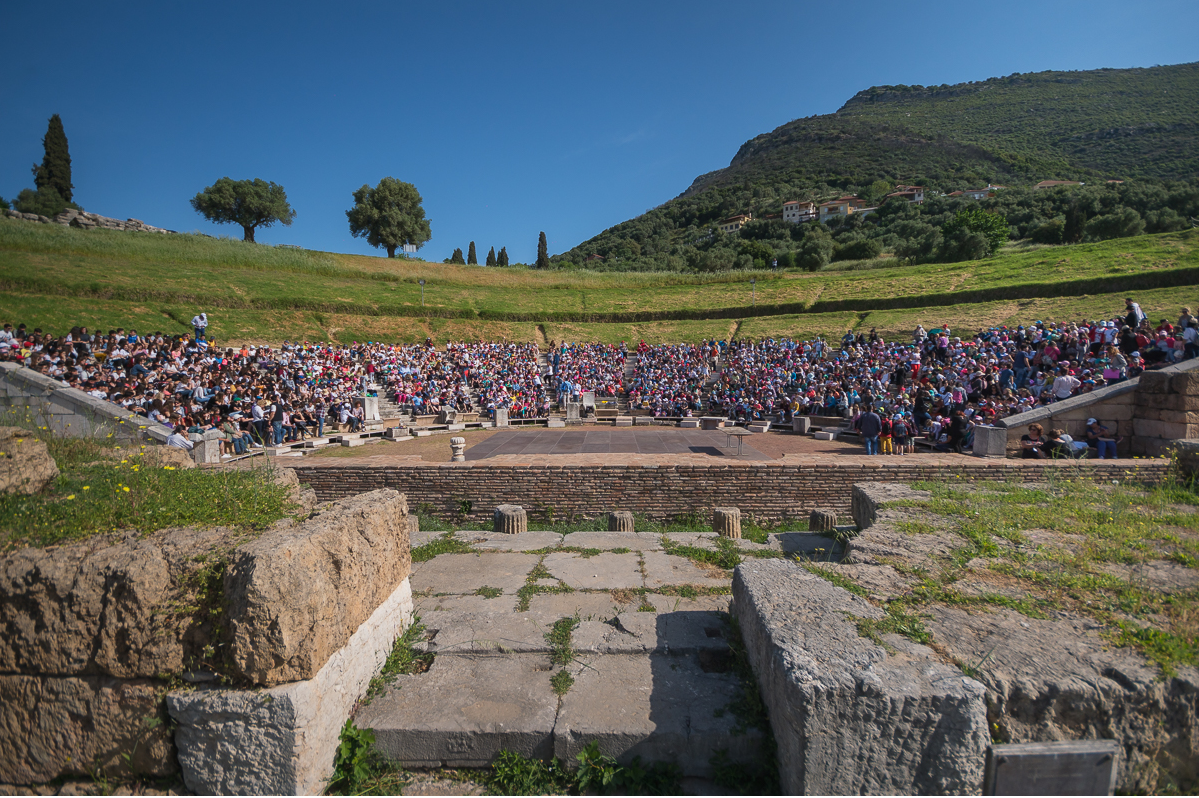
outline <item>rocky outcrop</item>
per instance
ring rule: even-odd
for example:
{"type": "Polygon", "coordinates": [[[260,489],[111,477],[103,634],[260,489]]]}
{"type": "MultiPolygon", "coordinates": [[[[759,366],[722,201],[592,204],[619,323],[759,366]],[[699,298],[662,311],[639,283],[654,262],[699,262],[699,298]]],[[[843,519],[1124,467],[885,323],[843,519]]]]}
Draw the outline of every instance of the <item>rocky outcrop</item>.
{"type": "Polygon", "coordinates": [[[67,208],[52,218],[13,210],[4,211],[9,217],[42,223],[52,223],[84,229],[106,229],[161,233],[170,233],[174,231],[147,225],[143,221],[132,218],[121,220],[79,210],[67,208]]]}
{"type": "Polygon", "coordinates": [[[255,684],[266,686],[312,678],[332,653],[341,648],[356,628],[407,578],[412,564],[407,535],[407,504],[404,496],[393,490],[381,489],[337,502],[296,527],[270,532],[235,552],[224,583],[231,639],[229,646],[230,665],[239,676],[255,684]]]}
{"type": "Polygon", "coordinates": [[[0,427],[0,494],[7,493],[34,494],[40,492],[58,476],[59,471],[44,442],[40,441],[27,430],[16,427],[0,427]]]}
{"type": "Polygon", "coordinates": [[[737,567],[733,579],[733,613],[738,619],[751,664],[758,679],[777,742],[782,786],[785,794],[959,794],[980,792],[988,735],[984,686],[940,661],[931,649],[894,635],[884,636],[887,649],[860,635],[856,619],[880,619],[884,612],[849,592],[805,571],[799,564],[780,560],[751,560],[737,567]]]}

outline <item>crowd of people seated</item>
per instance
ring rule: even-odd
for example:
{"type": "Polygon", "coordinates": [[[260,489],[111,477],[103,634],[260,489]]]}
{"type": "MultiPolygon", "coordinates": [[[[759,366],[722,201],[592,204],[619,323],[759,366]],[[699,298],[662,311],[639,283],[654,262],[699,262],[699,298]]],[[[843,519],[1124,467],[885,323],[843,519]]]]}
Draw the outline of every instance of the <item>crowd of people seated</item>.
{"type": "Polygon", "coordinates": [[[620,346],[594,343],[585,344],[573,343],[563,343],[554,349],[550,359],[553,375],[557,383],[559,404],[569,401],[581,401],[583,393],[591,393],[600,398],[613,398],[622,394],[627,348],[623,342],[620,346]]]}
{"type": "Polygon", "coordinates": [[[888,341],[876,332],[847,332],[837,345],[821,339],[709,340],[697,344],[637,345],[633,374],[625,386],[626,346],[569,343],[555,346],[542,367],[537,345],[490,342],[396,345],[375,342],[340,344],[283,341],[282,346],[221,346],[207,337],[207,316],[197,316],[192,334],[145,333],[117,328],[101,334],[80,326],[58,335],[7,323],[0,332],[0,360],[13,361],[171,428],[194,432],[220,428],[229,454],[323,433],[330,424],[358,430],[364,424],[362,392],[378,389],[418,416],[451,409],[509,410],[510,417],[545,417],[551,410],[545,383],[557,385],[560,403],[592,391],[599,398],[628,394],[630,407],[662,418],[713,415],[744,421],[772,418],[788,423],[795,415],[839,416],[859,427],[870,414],[880,420],[879,449],[904,455],[917,435],[956,451],[969,447],[974,424],[996,420],[1137,376],[1146,369],[1199,355],[1199,321],[1186,307],[1175,324],[1163,318],[1154,326],[1131,298],[1124,315],[1102,320],[988,327],[963,338],[945,325],[928,330],[918,326],[909,340],[888,341]]]}

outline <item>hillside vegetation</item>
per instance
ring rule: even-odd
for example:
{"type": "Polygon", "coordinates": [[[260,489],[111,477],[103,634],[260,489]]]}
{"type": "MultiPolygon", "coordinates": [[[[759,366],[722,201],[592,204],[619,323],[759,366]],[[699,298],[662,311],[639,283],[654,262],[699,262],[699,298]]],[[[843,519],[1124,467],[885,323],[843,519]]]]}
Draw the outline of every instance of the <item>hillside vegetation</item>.
{"type": "MultiPolygon", "coordinates": [[[[861,195],[873,206],[894,184],[924,185],[931,195],[995,184],[1010,188],[982,207],[1008,214],[1013,240],[1027,237],[1046,223],[1075,226],[1065,243],[1183,229],[1199,211],[1199,126],[1193,110],[1199,102],[1199,63],[1144,69],[1032,73],[950,86],[878,86],[859,93],[836,113],[795,120],[743,143],[727,168],[700,176],[682,195],[649,212],[618,225],[553,258],[554,264],[567,269],[596,254],[604,260],[587,262],[590,269],[699,271],[742,268],[803,249],[808,229],[759,229],[751,237],[766,246],[763,250],[736,239],[706,238],[712,225],[732,215],[751,212],[758,219],[780,213],[785,200],[819,201],[847,194],[861,195]],[[1045,178],[1088,182],[1083,192],[1058,190],[1050,203],[1027,189],[1045,178]],[[1097,217],[1124,214],[1128,208],[1137,213],[1120,224],[1084,226],[1097,217]],[[1129,181],[1125,186],[1106,186],[1107,178],[1129,181]]],[[[908,212],[910,224],[892,226],[884,214],[868,217],[848,230],[833,230],[839,248],[861,239],[878,242],[877,250],[896,251],[915,260],[953,259],[954,251],[919,246],[955,212],[973,206],[969,200],[947,200],[908,212]]]]}
{"type": "Polygon", "coordinates": [[[1199,233],[1190,231],[1068,247],[1014,246],[994,258],[967,263],[896,266],[894,260],[872,261],[870,269],[733,273],[702,275],[568,272],[457,266],[299,250],[187,235],[170,236],[61,227],[0,218],[0,320],[61,332],[80,324],[105,331],[119,326],[176,333],[190,330],[189,319],[202,309],[212,317],[211,334],[219,340],[277,342],[284,339],[417,341],[463,339],[692,341],[707,336],[841,334],[847,327],[874,326],[891,333],[922,323],[972,327],[979,323],[1020,323],[1046,316],[1112,315],[1121,311],[1123,293],[1134,292],[1149,312],[1176,315],[1178,304],[1199,304],[1199,233]],[[419,278],[427,280],[422,308],[419,278]]]}

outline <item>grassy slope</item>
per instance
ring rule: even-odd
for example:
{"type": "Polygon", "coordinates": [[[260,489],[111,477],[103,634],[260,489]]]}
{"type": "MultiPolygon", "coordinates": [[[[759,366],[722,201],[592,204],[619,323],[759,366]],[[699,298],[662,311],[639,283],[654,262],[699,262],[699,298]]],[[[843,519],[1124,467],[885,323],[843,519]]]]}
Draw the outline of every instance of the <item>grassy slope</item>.
{"type": "Polygon", "coordinates": [[[283,249],[206,238],[78,230],[0,219],[0,319],[61,331],[77,324],[107,329],[118,325],[146,330],[183,331],[196,311],[206,309],[213,316],[213,334],[226,340],[336,339],[341,340],[501,339],[539,341],[569,339],[675,341],[727,335],[834,334],[859,323],[894,332],[911,328],[917,321],[972,326],[973,320],[1028,321],[1041,316],[1072,317],[1080,313],[1109,315],[1121,311],[1121,297],[1143,280],[1145,288],[1136,292],[1148,309],[1176,317],[1178,304],[1199,304],[1190,287],[1148,289],[1162,273],[1199,267],[1199,233],[1192,231],[1070,247],[1013,247],[986,261],[837,272],[758,274],[754,309],[746,272],[705,276],[485,269],[283,249]],[[675,319],[599,324],[590,313],[678,312],[675,319]],[[1064,280],[1099,280],[1091,298],[1056,297],[1064,280]],[[421,315],[419,277],[427,278],[425,303],[432,314],[457,314],[460,319],[421,315]],[[790,304],[789,310],[830,311],[756,315],[765,304],[790,304]],[[962,291],[974,292],[969,304],[944,304],[962,291]],[[1133,285],[1104,290],[1108,278],[1123,279],[1133,285]],[[720,318],[714,309],[731,309],[742,319],[720,318]],[[892,309],[898,300],[912,305],[912,309],[892,309]]]}

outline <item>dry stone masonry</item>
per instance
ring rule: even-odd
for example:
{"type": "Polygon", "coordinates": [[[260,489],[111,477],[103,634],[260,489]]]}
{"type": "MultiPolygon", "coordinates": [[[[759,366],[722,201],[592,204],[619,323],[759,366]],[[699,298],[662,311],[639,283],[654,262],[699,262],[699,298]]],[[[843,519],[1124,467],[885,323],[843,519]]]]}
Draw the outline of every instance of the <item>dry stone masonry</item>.
{"type": "Polygon", "coordinates": [[[148,225],[140,220],[132,218],[121,220],[83,211],[68,208],[52,218],[9,209],[4,213],[11,218],[47,224],[51,223],[83,229],[104,229],[159,233],[173,233],[173,231],[148,225]]]}

